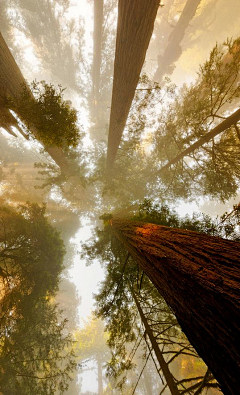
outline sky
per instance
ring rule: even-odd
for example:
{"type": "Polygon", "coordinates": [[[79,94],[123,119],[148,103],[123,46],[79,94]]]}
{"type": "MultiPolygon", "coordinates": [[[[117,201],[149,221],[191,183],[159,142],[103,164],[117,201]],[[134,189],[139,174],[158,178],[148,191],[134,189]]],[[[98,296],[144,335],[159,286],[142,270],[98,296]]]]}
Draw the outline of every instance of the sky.
{"type": "Polygon", "coordinates": [[[100,282],[104,279],[104,275],[103,270],[100,265],[98,261],[91,262],[90,266],[86,266],[87,261],[80,258],[81,248],[81,244],[89,240],[92,236],[93,224],[89,224],[89,220],[85,219],[82,223],[82,226],[76,234],[72,241],[73,245],[75,246],[76,252],[74,259],[73,267],[69,271],[70,276],[72,280],[76,286],[78,291],[81,298],[81,303],[78,310],[79,315],[80,319],[80,323],[81,327],[85,324],[84,323],[90,315],[94,305],[93,292],[96,293],[100,282]]]}

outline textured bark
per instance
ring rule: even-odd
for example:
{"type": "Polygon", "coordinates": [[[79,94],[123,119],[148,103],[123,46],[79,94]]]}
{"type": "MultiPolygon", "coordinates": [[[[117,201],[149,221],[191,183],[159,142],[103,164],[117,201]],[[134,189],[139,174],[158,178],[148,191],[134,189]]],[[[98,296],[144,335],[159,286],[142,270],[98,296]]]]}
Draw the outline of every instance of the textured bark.
{"type": "Polygon", "coordinates": [[[152,331],[145,316],[140,304],[137,298],[133,289],[131,291],[136,305],[146,332],[150,340],[153,349],[160,366],[168,386],[169,390],[172,395],[180,395],[177,385],[172,374],[169,369],[168,365],[165,360],[152,331]]]}
{"type": "Polygon", "coordinates": [[[110,170],[114,162],[126,122],[140,74],[145,58],[146,53],[152,33],[157,12],[160,0],[119,0],[118,11],[118,20],[115,57],[113,87],[111,109],[108,141],[107,162],[107,169],[110,170]]]}
{"type": "Polygon", "coordinates": [[[92,82],[92,86],[93,108],[94,118],[97,119],[98,117],[99,93],[100,80],[101,58],[102,33],[103,17],[103,0],[94,0],[94,26],[93,41],[94,39],[93,46],[93,63],[92,82]]]}
{"type": "Polygon", "coordinates": [[[236,395],[239,389],[240,361],[240,349],[239,344],[240,332],[239,328],[240,318],[239,302],[240,298],[239,282],[240,278],[240,243],[202,234],[196,232],[170,228],[162,226],[138,222],[115,219],[112,223],[112,229],[114,234],[123,244],[138,263],[165,299],[174,312],[183,330],[192,344],[219,382],[224,394],[236,395]]]}
{"type": "Polygon", "coordinates": [[[186,30],[191,20],[194,16],[196,12],[197,8],[201,1],[202,0],[187,0],[187,1],[179,19],[174,29],[170,35],[169,38],[168,44],[163,54],[159,59],[159,64],[154,76],[154,80],[161,82],[164,75],[170,73],[170,67],[173,63],[173,62],[177,61],[180,56],[182,52],[180,44],[184,36],[186,30]]]}
{"type": "MultiPolygon", "coordinates": [[[[3,37],[0,32],[0,126],[4,128],[9,131],[11,125],[17,126],[16,120],[11,114],[5,105],[6,105],[7,97],[15,98],[21,94],[24,87],[31,93],[31,92],[22,74],[9,49],[3,37]]],[[[52,158],[56,164],[60,167],[62,173],[66,175],[70,175],[73,173],[72,169],[72,165],[66,157],[63,152],[61,148],[57,147],[51,147],[47,146],[42,143],[45,149],[52,158]]],[[[41,140],[39,140],[36,130],[32,129],[31,132],[34,137],[41,143],[41,140]]],[[[24,123],[24,119],[18,114],[22,120],[24,123]]]]}
{"type": "Polygon", "coordinates": [[[186,156],[193,152],[212,139],[232,126],[238,124],[236,123],[240,121],[240,108],[213,129],[200,138],[200,139],[179,154],[160,169],[160,173],[161,172],[166,169],[168,169],[172,165],[178,162],[186,156]]]}
{"type": "Polygon", "coordinates": [[[0,32],[0,126],[4,128],[9,132],[10,126],[16,126],[17,122],[10,112],[6,108],[6,102],[7,96],[15,97],[21,93],[23,84],[25,87],[26,83],[22,74],[9,50],[7,45],[4,40],[0,32]]]}

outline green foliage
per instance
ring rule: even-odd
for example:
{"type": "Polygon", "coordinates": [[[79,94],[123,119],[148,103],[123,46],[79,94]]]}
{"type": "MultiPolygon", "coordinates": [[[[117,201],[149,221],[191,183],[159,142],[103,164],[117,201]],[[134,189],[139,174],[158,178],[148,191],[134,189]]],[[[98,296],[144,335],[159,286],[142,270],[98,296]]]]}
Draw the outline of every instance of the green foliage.
{"type": "Polygon", "coordinates": [[[101,363],[106,362],[109,356],[109,350],[106,344],[109,335],[105,332],[105,328],[104,323],[100,320],[93,316],[88,320],[83,328],[78,330],[74,332],[75,345],[74,350],[76,354],[78,360],[80,364],[87,360],[92,360],[98,361],[101,363]]]}
{"type": "Polygon", "coordinates": [[[72,351],[72,340],[70,336],[65,334],[66,321],[60,318],[60,312],[57,307],[44,298],[39,298],[33,301],[31,297],[25,295],[17,302],[8,301],[12,303],[9,320],[4,316],[0,329],[1,333],[0,356],[0,386],[4,394],[9,395],[30,395],[34,394],[45,395],[53,395],[58,390],[62,395],[68,387],[68,383],[71,378],[71,374],[75,368],[74,355],[72,351]]]}
{"type": "Polygon", "coordinates": [[[61,318],[61,313],[53,300],[58,288],[59,277],[63,268],[63,258],[65,251],[63,244],[58,232],[49,224],[45,216],[45,206],[41,207],[36,204],[26,204],[15,209],[6,206],[0,209],[0,298],[1,302],[0,323],[0,387],[5,395],[29,395],[34,393],[52,395],[58,391],[61,395],[68,387],[68,382],[71,378],[71,374],[75,367],[74,356],[72,350],[72,338],[66,334],[66,320],[61,318]]]}
{"type": "Polygon", "coordinates": [[[39,169],[38,171],[39,177],[36,178],[36,180],[43,181],[42,185],[37,185],[36,184],[35,189],[43,189],[47,187],[50,187],[54,185],[57,185],[61,187],[62,183],[67,180],[66,179],[65,175],[60,171],[59,167],[53,164],[49,163],[44,163],[38,162],[40,163],[34,163],[34,167],[39,169]]]}
{"type": "Polygon", "coordinates": [[[132,219],[161,225],[189,230],[214,236],[218,236],[224,238],[237,241],[240,240],[240,204],[234,205],[233,209],[230,213],[226,212],[221,217],[211,218],[210,216],[203,213],[193,213],[191,217],[188,215],[180,217],[175,210],[171,209],[167,204],[160,204],[149,199],[145,199],[139,206],[139,212],[132,219]]]}
{"type": "MultiPolygon", "coordinates": [[[[147,133],[151,131],[155,122],[156,114],[156,110],[155,106],[163,104],[165,94],[157,83],[152,83],[147,75],[143,74],[140,79],[138,86],[123,135],[122,139],[114,165],[114,170],[110,178],[106,174],[105,166],[106,162],[106,152],[105,147],[101,145],[96,148],[96,159],[97,164],[95,173],[92,178],[92,182],[100,181],[104,186],[102,194],[105,200],[110,202],[119,206],[129,205],[131,201],[141,200],[149,193],[153,192],[151,186],[155,181],[154,168],[151,157],[147,152],[148,147],[152,144],[148,139],[147,133]]],[[[172,91],[173,87],[168,85],[168,92],[172,91]]]]}
{"type": "MultiPolygon", "coordinates": [[[[89,260],[99,259],[105,270],[105,278],[97,295],[95,295],[97,316],[105,319],[107,330],[109,334],[108,344],[111,350],[112,357],[107,366],[107,374],[114,385],[125,391],[129,383],[129,371],[136,371],[139,364],[138,353],[146,360],[148,353],[146,346],[143,341],[145,337],[132,293],[133,288],[160,348],[164,349],[169,361],[181,360],[185,358],[194,358],[194,361],[198,361],[198,356],[181,331],[172,312],[155,288],[141,270],[138,265],[124,249],[122,245],[113,235],[111,231],[111,226],[105,226],[103,230],[97,229],[93,239],[84,245],[83,253],[88,255],[89,260]]],[[[131,219],[173,227],[196,231],[207,234],[229,238],[233,240],[240,240],[239,225],[239,204],[230,213],[226,213],[220,218],[211,219],[207,214],[195,213],[191,216],[187,215],[182,218],[166,204],[162,205],[146,198],[139,206],[139,212],[131,219]]],[[[196,362],[190,376],[191,380],[187,377],[178,377],[180,390],[182,384],[189,389],[191,394],[191,387],[196,388],[203,383],[202,388],[217,387],[217,383],[213,379],[212,375],[205,374],[206,366],[201,362],[196,362]]]]}
{"type": "Polygon", "coordinates": [[[130,202],[143,200],[147,196],[154,199],[158,197],[174,201],[177,198],[196,199],[200,194],[225,201],[237,193],[240,177],[240,148],[239,131],[237,125],[230,128],[199,148],[171,167],[161,172],[161,168],[180,153],[204,136],[233,112],[238,105],[240,90],[239,80],[240,72],[240,39],[228,40],[223,44],[214,46],[207,62],[200,67],[196,81],[179,89],[167,81],[163,88],[153,83],[144,73],[140,80],[118,152],[111,177],[107,177],[104,172],[105,162],[105,151],[103,147],[98,154],[99,158],[96,172],[93,182],[100,181],[104,184],[103,196],[105,200],[113,202],[118,205],[129,205],[130,202]]]}
{"type": "Polygon", "coordinates": [[[43,295],[47,292],[53,293],[57,290],[60,272],[63,270],[63,259],[65,251],[62,240],[60,239],[59,234],[48,222],[45,216],[45,206],[41,207],[36,204],[27,204],[24,206],[20,206],[15,210],[10,207],[1,207],[0,212],[1,229],[0,240],[1,253],[0,251],[1,269],[5,276],[9,278],[8,283],[9,289],[14,289],[15,285],[20,281],[28,291],[43,295]]]}
{"type": "Polygon", "coordinates": [[[146,222],[159,224],[160,225],[167,226],[175,228],[180,228],[188,230],[191,230],[211,235],[219,235],[217,219],[213,219],[208,215],[201,213],[193,213],[191,217],[187,215],[181,218],[176,211],[170,208],[167,204],[163,204],[155,203],[149,199],[145,199],[142,204],[139,205],[139,213],[133,217],[133,219],[146,222]]]}
{"type": "Polygon", "coordinates": [[[105,222],[106,221],[107,221],[111,220],[113,217],[113,215],[111,214],[105,213],[98,218],[101,219],[105,222]]]}
{"type": "MultiPolygon", "coordinates": [[[[183,151],[202,137],[232,112],[238,103],[240,92],[239,80],[240,74],[240,39],[228,40],[221,45],[216,45],[211,52],[209,59],[199,70],[197,81],[188,86],[183,86],[175,96],[173,101],[169,103],[168,108],[164,107],[160,115],[160,121],[158,129],[154,136],[153,142],[154,146],[153,156],[163,165],[183,151]]],[[[167,186],[167,190],[176,196],[187,198],[191,196],[201,194],[219,198],[224,201],[235,195],[238,188],[240,176],[240,164],[239,159],[240,145],[237,127],[232,127],[205,144],[161,174],[162,181],[167,186]]]]}
{"type": "Polygon", "coordinates": [[[60,85],[55,89],[52,84],[47,84],[45,81],[39,82],[34,81],[31,85],[31,91],[24,87],[21,96],[14,100],[10,101],[9,105],[20,117],[30,131],[32,130],[34,135],[36,134],[38,139],[46,145],[62,147],[71,146],[76,147],[81,136],[77,123],[77,114],[76,110],[71,108],[69,102],[63,100],[63,94],[64,90],[60,85]]]}
{"type": "Polygon", "coordinates": [[[233,210],[229,213],[227,212],[222,215],[219,223],[218,228],[220,231],[222,236],[229,239],[236,241],[240,241],[240,203],[237,204],[233,206],[233,210]]]}

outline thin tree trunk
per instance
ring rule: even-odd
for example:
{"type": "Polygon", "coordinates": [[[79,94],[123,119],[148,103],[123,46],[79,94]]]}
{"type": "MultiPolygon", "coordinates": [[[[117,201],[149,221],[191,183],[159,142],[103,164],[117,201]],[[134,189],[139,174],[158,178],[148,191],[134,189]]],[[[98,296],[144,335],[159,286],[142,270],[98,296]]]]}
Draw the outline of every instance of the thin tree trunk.
{"type": "Polygon", "coordinates": [[[240,109],[236,111],[213,129],[200,138],[200,139],[186,149],[171,160],[159,170],[161,172],[167,169],[172,165],[178,162],[186,156],[188,155],[212,139],[232,126],[238,124],[236,123],[240,121],[240,109]]]}
{"type": "Polygon", "coordinates": [[[103,0],[94,0],[94,28],[93,41],[94,39],[93,46],[93,61],[92,84],[92,90],[93,108],[94,118],[96,119],[98,118],[99,98],[100,77],[101,61],[101,54],[102,36],[103,14],[103,0]]]}
{"type": "Polygon", "coordinates": [[[169,68],[172,64],[174,62],[179,58],[182,52],[180,44],[184,36],[186,30],[191,20],[194,16],[199,5],[202,0],[187,0],[187,1],[179,19],[174,29],[170,35],[169,38],[168,44],[162,56],[159,57],[159,64],[154,76],[154,80],[161,82],[162,78],[163,78],[164,74],[169,73],[169,68]]]}
{"type": "Polygon", "coordinates": [[[98,357],[97,361],[98,375],[98,395],[103,395],[103,383],[102,368],[102,364],[100,359],[98,357]]]}
{"type": "Polygon", "coordinates": [[[146,53],[152,33],[157,12],[160,0],[119,0],[118,11],[118,20],[115,57],[112,99],[108,140],[107,161],[107,170],[110,171],[115,159],[122,135],[126,122],[140,74],[145,58],[146,53]]]}
{"type": "Polygon", "coordinates": [[[137,308],[139,313],[146,332],[150,340],[151,344],[164,376],[168,386],[171,394],[174,395],[180,395],[177,385],[172,374],[169,369],[168,365],[165,360],[160,349],[152,331],[145,316],[140,304],[132,287],[131,288],[131,292],[135,302],[137,308]]]}
{"type": "Polygon", "coordinates": [[[169,228],[162,226],[118,219],[113,219],[112,224],[113,234],[119,239],[138,263],[165,299],[174,312],[183,330],[196,350],[211,370],[226,395],[235,395],[239,389],[240,361],[240,349],[239,345],[240,331],[240,315],[239,306],[240,292],[239,288],[240,272],[240,243],[185,230],[169,228]]]}

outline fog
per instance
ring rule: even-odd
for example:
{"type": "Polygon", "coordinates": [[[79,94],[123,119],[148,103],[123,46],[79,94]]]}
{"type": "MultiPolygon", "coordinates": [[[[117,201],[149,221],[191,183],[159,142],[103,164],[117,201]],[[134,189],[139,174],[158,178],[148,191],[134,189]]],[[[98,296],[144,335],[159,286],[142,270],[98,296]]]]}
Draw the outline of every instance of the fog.
{"type": "Polygon", "coordinates": [[[240,162],[240,112],[239,108],[240,86],[240,4],[238,0],[168,0],[164,1],[82,0],[0,0],[0,317],[0,393],[4,395],[53,394],[83,395],[100,394],[149,395],[234,393],[239,350],[230,353],[238,332],[237,316],[229,325],[236,306],[239,270],[240,208],[239,197],[240,162]],[[161,234],[161,226],[168,227],[166,237],[161,234]],[[170,271],[161,271],[159,266],[166,264],[170,271]],[[225,340],[232,337],[232,343],[225,340]]]}

